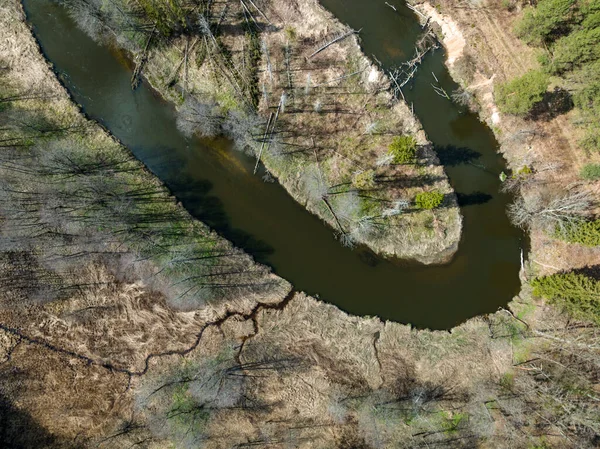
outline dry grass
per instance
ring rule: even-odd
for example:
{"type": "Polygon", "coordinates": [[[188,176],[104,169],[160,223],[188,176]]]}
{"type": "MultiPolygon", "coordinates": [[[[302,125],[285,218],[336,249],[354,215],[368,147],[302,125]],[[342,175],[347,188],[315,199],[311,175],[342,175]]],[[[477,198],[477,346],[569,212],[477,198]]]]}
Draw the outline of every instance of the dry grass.
{"type": "MultiPolygon", "coordinates": [[[[131,414],[131,395],[128,372],[142,372],[150,355],[185,350],[191,347],[206,324],[226,314],[228,308],[247,315],[260,303],[279,303],[288,292],[290,284],[265,295],[246,295],[200,311],[178,312],[169,307],[163,294],[148,289],[143,279],[117,279],[114,269],[96,261],[82,263],[71,274],[76,285],[92,285],[56,302],[45,303],[15,304],[10,296],[0,295],[0,361],[3,374],[0,389],[2,399],[25,411],[41,426],[49,429],[57,439],[59,447],[67,447],[65,441],[73,440],[78,448],[93,436],[109,434],[131,416],[122,414],[122,409],[131,414]]],[[[19,1],[12,0],[0,6],[0,58],[4,79],[19,92],[44,92],[44,98],[22,101],[19,106],[39,113],[62,118],[69,123],[86,127],[85,138],[90,145],[110,145],[127,155],[127,151],[95,124],[87,121],[76,108],[42,56],[25,22],[19,1]]],[[[140,177],[151,176],[139,163],[140,177]]],[[[0,268],[4,273],[12,268],[2,262],[0,268]]],[[[152,177],[150,183],[160,184],[152,177]]]]}
{"type": "MultiPolygon", "coordinates": [[[[381,254],[416,259],[429,263],[448,259],[456,250],[461,230],[461,218],[453,193],[443,169],[429,144],[421,127],[405,103],[392,98],[387,77],[361,53],[356,36],[350,36],[309,59],[321,43],[349,31],[314,0],[294,1],[263,1],[265,15],[272,21],[272,27],[264,23],[260,39],[267,51],[262,51],[258,69],[258,86],[261,93],[258,108],[264,122],[274,113],[284,92],[287,98],[285,112],[280,113],[270,150],[263,153],[262,159],[268,169],[295,199],[328,223],[336,232],[351,235],[355,243],[365,244],[381,254]],[[413,135],[421,146],[419,166],[380,164],[394,136],[403,134],[413,135]],[[433,211],[411,211],[391,216],[381,216],[384,210],[393,208],[396,201],[413,199],[417,193],[435,188],[447,195],[447,206],[433,211]],[[366,170],[375,170],[374,187],[358,190],[351,185],[353,176],[366,170]],[[357,192],[360,196],[350,199],[357,203],[351,219],[343,219],[345,205],[335,205],[338,199],[348,196],[348,192],[357,192]],[[330,208],[313,192],[315,183],[322,184],[317,188],[329,194],[330,204],[340,220],[333,216],[330,208]],[[369,222],[368,230],[361,232],[362,218],[369,222]]],[[[202,101],[214,100],[226,109],[241,107],[239,96],[223,75],[222,67],[211,58],[197,59],[207,46],[199,40],[187,59],[187,70],[181,69],[174,79],[178,82],[169,88],[166,84],[183,56],[187,40],[180,38],[152,52],[145,73],[152,85],[168,98],[179,105],[184,90],[202,101]]],[[[244,50],[249,48],[241,4],[229,4],[219,39],[228,51],[233,66],[239,69],[247,64],[244,50]]],[[[220,17],[224,5],[214,4],[212,17],[220,17]]],[[[257,155],[261,148],[258,143],[252,151],[257,155]]]]}
{"type": "MultiPolygon", "coordinates": [[[[143,288],[139,280],[113,282],[112,274],[100,265],[80,267],[81,280],[108,283],[60,302],[17,308],[6,304],[7,298],[0,298],[0,414],[10,405],[11,414],[0,425],[2,431],[11,426],[12,438],[23,438],[25,447],[171,448],[167,435],[148,421],[152,411],[143,408],[147,385],[160,385],[166,374],[190,363],[206,361],[231,345],[235,359],[244,364],[279,356],[298,360],[292,369],[266,370],[259,376],[248,376],[244,394],[267,406],[259,410],[235,408],[220,410],[206,428],[212,438],[204,443],[209,448],[269,446],[278,449],[292,446],[300,448],[367,447],[367,441],[379,436],[400,438],[394,447],[411,447],[425,443],[417,431],[460,409],[469,413],[469,424],[483,423],[476,431],[487,435],[483,448],[527,447],[529,441],[522,428],[512,433],[509,428],[510,415],[483,405],[498,392],[493,388],[508,374],[514,374],[516,385],[524,384],[526,392],[531,389],[529,371],[537,368],[526,359],[547,356],[547,348],[589,356],[581,347],[597,340],[592,329],[567,321],[553,309],[531,303],[526,296],[512,304],[514,313],[530,325],[530,338],[525,336],[524,325],[505,312],[470,321],[448,332],[415,331],[404,325],[382,322],[377,319],[351,317],[332,306],[297,293],[282,308],[252,308],[256,301],[248,299],[226,305],[231,316],[216,320],[225,310],[180,313],[169,309],[161,295],[143,288]],[[397,422],[365,437],[365,426],[376,402],[426,385],[440,385],[456,394],[456,399],[444,399],[431,418],[397,422]],[[147,359],[150,353],[177,350],[191,348],[185,355],[173,354],[147,359]],[[131,370],[141,371],[138,376],[126,372],[131,370]],[[199,337],[198,346],[189,345],[199,337]],[[148,371],[142,369],[148,360],[148,371]]],[[[17,0],[0,7],[0,28],[24,47],[10,59],[10,70],[38,69],[57,96],[56,104],[75,112],[38,52],[22,18],[17,0]]],[[[573,447],[568,440],[553,438],[554,447],[573,447]]],[[[558,435],[565,429],[551,424],[545,432],[558,435]]],[[[545,407],[533,405],[531,416],[545,412],[545,407]]],[[[263,301],[275,303],[280,291],[263,301]]]]}

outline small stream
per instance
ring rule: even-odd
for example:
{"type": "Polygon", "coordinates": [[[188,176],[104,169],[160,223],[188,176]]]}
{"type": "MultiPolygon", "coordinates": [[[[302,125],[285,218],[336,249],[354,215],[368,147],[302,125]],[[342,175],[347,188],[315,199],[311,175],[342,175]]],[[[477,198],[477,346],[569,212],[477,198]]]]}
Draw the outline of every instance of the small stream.
{"type": "MultiPolygon", "coordinates": [[[[498,145],[491,131],[474,116],[436,94],[431,87],[433,71],[448,93],[457,88],[445,69],[443,52],[439,50],[427,57],[410,89],[406,85],[405,95],[446,165],[446,170],[463,206],[464,231],[458,252],[450,264],[428,267],[413,262],[384,260],[363,249],[350,250],[339,245],[331,229],[293,200],[279,184],[262,182],[261,175],[253,176],[254,161],[234,150],[227,139],[187,139],[176,129],[174,108],[165,102],[145,82],[134,92],[130,88],[131,65],[118,50],[97,44],[77,27],[63,8],[49,0],[23,0],[25,11],[44,53],[75,100],[89,116],[104,125],[165,183],[191,213],[292,283],[297,290],[305,291],[356,315],[370,315],[413,325],[419,328],[448,329],[476,315],[491,312],[506,304],[519,290],[519,249],[526,245],[523,234],[510,225],[505,213],[510,197],[499,192],[499,174],[505,167],[504,161],[497,153],[498,145]]],[[[396,0],[397,13],[386,5],[362,0],[322,0],[323,5],[344,22],[361,31],[362,45],[367,55],[374,55],[388,68],[412,57],[412,49],[420,28],[413,13],[396,0]]]]}

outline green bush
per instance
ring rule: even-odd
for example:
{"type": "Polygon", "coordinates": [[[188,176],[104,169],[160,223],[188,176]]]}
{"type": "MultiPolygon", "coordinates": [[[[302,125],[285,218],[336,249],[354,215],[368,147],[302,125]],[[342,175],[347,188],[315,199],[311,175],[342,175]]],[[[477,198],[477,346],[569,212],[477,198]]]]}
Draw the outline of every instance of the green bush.
{"type": "Polygon", "coordinates": [[[525,115],[530,112],[533,106],[538,102],[542,100],[547,90],[549,81],[548,76],[540,71],[530,71],[521,77],[512,80],[508,82],[497,85],[495,89],[495,98],[499,108],[503,112],[516,115],[525,115]]]}
{"type": "Polygon", "coordinates": [[[513,173],[512,177],[513,179],[524,178],[534,173],[531,167],[527,165],[522,166],[517,172],[513,173]]]}
{"type": "Polygon", "coordinates": [[[394,138],[392,142],[389,146],[388,152],[393,158],[393,162],[397,164],[411,164],[416,162],[417,140],[411,136],[399,136],[394,138]]]}
{"type": "Polygon", "coordinates": [[[418,193],[415,198],[415,202],[416,206],[420,209],[430,210],[435,208],[439,206],[442,202],[444,198],[444,194],[436,190],[432,191],[418,193]]]}
{"type": "Polygon", "coordinates": [[[291,26],[286,26],[284,30],[287,40],[292,42],[296,40],[297,36],[297,33],[295,28],[291,26]]]}
{"type": "Polygon", "coordinates": [[[143,9],[143,13],[154,23],[157,29],[163,36],[168,37],[178,30],[185,28],[186,24],[186,16],[185,12],[181,7],[178,2],[171,0],[164,1],[150,0],[138,0],[138,5],[143,9]]]}
{"type": "Polygon", "coordinates": [[[590,320],[600,325],[600,282],[586,275],[570,272],[572,273],[561,273],[534,279],[531,283],[534,295],[548,299],[549,302],[558,306],[577,319],[590,320]]]}
{"type": "Polygon", "coordinates": [[[375,187],[375,171],[370,169],[355,174],[352,179],[352,185],[358,189],[369,189],[375,187]]]}
{"type": "Polygon", "coordinates": [[[600,164],[587,164],[581,169],[580,173],[580,177],[583,179],[588,180],[599,180],[600,178],[600,164]]]}
{"type": "Polygon", "coordinates": [[[600,150],[600,60],[592,64],[588,64],[574,74],[575,79],[580,83],[584,83],[584,87],[574,94],[574,102],[576,106],[580,111],[582,116],[586,133],[581,142],[580,142],[584,149],[591,151],[596,151],[600,150]]]}
{"type": "Polygon", "coordinates": [[[555,233],[555,237],[568,242],[581,244],[587,246],[600,246],[600,220],[595,220],[591,221],[583,221],[571,223],[561,228],[556,228],[555,233]]]}
{"type": "Polygon", "coordinates": [[[585,17],[580,26],[584,29],[590,29],[600,27],[600,6],[598,3],[596,6],[597,10],[591,10],[586,13],[585,17]]]}

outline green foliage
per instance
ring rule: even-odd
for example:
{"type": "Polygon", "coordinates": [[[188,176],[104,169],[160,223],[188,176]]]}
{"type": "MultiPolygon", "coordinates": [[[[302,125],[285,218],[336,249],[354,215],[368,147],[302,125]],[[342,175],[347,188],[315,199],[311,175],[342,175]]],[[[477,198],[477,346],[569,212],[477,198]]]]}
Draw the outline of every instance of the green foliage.
{"type": "Polygon", "coordinates": [[[580,144],[585,150],[592,151],[600,151],[600,132],[599,128],[595,128],[590,126],[591,127],[587,127],[586,134],[581,140],[580,144]]]}
{"type": "Polygon", "coordinates": [[[352,179],[352,185],[358,189],[372,189],[375,185],[375,170],[369,169],[355,174],[352,179]]]}
{"type": "Polygon", "coordinates": [[[581,169],[580,173],[580,177],[583,179],[588,180],[599,180],[600,178],[600,164],[587,164],[581,169]]]}
{"type": "Polygon", "coordinates": [[[502,0],[501,4],[503,8],[509,11],[513,11],[515,7],[515,5],[512,0],[502,0]]]}
{"type": "Polygon", "coordinates": [[[533,172],[532,168],[526,165],[525,165],[512,175],[513,180],[514,179],[526,177],[532,174],[533,174],[533,172]]]}
{"type": "Polygon", "coordinates": [[[247,83],[244,83],[244,80],[240,80],[245,87],[250,98],[252,106],[256,109],[259,103],[261,93],[259,88],[258,71],[259,66],[262,56],[260,38],[259,33],[253,29],[249,29],[245,35],[247,42],[247,52],[244,56],[247,61],[245,65],[246,69],[246,75],[247,83]]]}
{"type": "Polygon", "coordinates": [[[510,372],[506,372],[508,373],[504,373],[500,379],[499,383],[501,387],[509,391],[512,391],[514,387],[514,373],[510,372]]]}
{"type": "Polygon", "coordinates": [[[574,19],[575,13],[575,0],[541,0],[538,4],[536,8],[530,8],[526,10],[522,18],[517,24],[515,28],[516,34],[527,43],[532,44],[540,44],[551,41],[568,31],[570,24],[574,19]]]}
{"type": "Polygon", "coordinates": [[[444,198],[444,194],[436,190],[432,190],[434,191],[422,192],[417,194],[415,198],[415,202],[416,206],[420,209],[429,210],[433,209],[439,206],[442,202],[444,198]]]}
{"type": "Polygon", "coordinates": [[[600,246],[600,220],[595,220],[591,221],[579,221],[570,223],[562,228],[557,228],[555,231],[555,237],[568,242],[581,244],[587,246],[600,246]]]}
{"type": "Polygon", "coordinates": [[[286,37],[288,40],[289,41],[295,41],[297,34],[295,28],[291,26],[286,26],[284,30],[286,37]]]}
{"type": "Polygon", "coordinates": [[[234,110],[238,110],[240,106],[238,99],[235,94],[231,89],[229,90],[221,90],[216,92],[215,96],[215,100],[222,109],[224,113],[234,110]]]}
{"type": "Polygon", "coordinates": [[[581,29],[559,39],[552,48],[552,56],[549,67],[552,73],[560,74],[573,69],[585,63],[600,59],[600,27],[590,29],[581,29]]]}
{"type": "Polygon", "coordinates": [[[600,7],[599,5],[598,9],[590,12],[589,15],[586,15],[585,19],[582,21],[581,26],[583,29],[591,29],[595,28],[600,27],[600,7]]]}
{"type": "Polygon", "coordinates": [[[549,80],[547,75],[540,71],[530,71],[521,77],[519,77],[505,83],[498,84],[495,89],[495,98],[499,108],[503,112],[516,115],[525,115],[530,112],[534,104],[542,100],[544,95],[547,91],[549,80]]]}
{"type": "Polygon", "coordinates": [[[574,94],[574,102],[581,113],[584,128],[586,132],[581,144],[583,148],[589,151],[596,151],[600,150],[600,60],[588,64],[574,74],[574,80],[583,87],[574,94]]]}
{"type": "Polygon", "coordinates": [[[188,382],[174,388],[171,400],[170,408],[165,417],[169,420],[171,425],[177,428],[181,428],[182,433],[188,431],[191,427],[197,432],[201,432],[203,425],[207,423],[210,417],[209,412],[202,409],[188,392],[189,386],[188,382]]]}
{"type": "Polygon", "coordinates": [[[404,135],[395,137],[389,147],[388,152],[393,158],[393,162],[397,164],[411,164],[416,162],[417,140],[412,136],[406,136],[404,135]]]}
{"type": "Polygon", "coordinates": [[[518,172],[519,175],[529,175],[533,173],[533,171],[530,166],[525,165],[527,166],[523,166],[518,172]]]}
{"type": "Polygon", "coordinates": [[[226,343],[220,352],[200,359],[185,360],[181,365],[171,366],[169,371],[163,372],[159,376],[145,378],[138,387],[138,403],[151,418],[156,427],[150,430],[160,433],[161,437],[178,443],[177,447],[202,447],[202,442],[207,438],[209,424],[221,410],[225,410],[239,406],[243,391],[244,377],[236,374],[241,366],[235,360],[233,346],[226,343]]]}
{"type": "Polygon", "coordinates": [[[517,24],[516,33],[526,42],[533,45],[543,46],[544,51],[539,57],[540,64],[550,73],[561,76],[566,89],[572,92],[575,105],[581,113],[581,117],[578,121],[579,125],[584,128],[585,134],[580,144],[587,151],[600,151],[600,2],[593,0],[540,0],[537,7],[527,9],[521,21],[517,24]]]}
{"type": "Polygon", "coordinates": [[[450,434],[455,433],[459,430],[460,423],[469,417],[466,413],[460,412],[451,414],[446,412],[441,412],[442,416],[442,420],[441,424],[443,431],[450,434]]]}
{"type": "Polygon", "coordinates": [[[168,37],[175,31],[178,29],[184,28],[186,23],[186,17],[184,12],[180,6],[178,0],[138,0],[138,3],[142,8],[145,14],[156,26],[159,32],[164,36],[168,37]]]}
{"type": "Polygon", "coordinates": [[[577,319],[590,320],[600,325],[600,282],[586,275],[572,272],[569,273],[561,273],[534,279],[531,283],[533,289],[533,293],[537,296],[547,298],[551,304],[557,305],[577,319]]]}

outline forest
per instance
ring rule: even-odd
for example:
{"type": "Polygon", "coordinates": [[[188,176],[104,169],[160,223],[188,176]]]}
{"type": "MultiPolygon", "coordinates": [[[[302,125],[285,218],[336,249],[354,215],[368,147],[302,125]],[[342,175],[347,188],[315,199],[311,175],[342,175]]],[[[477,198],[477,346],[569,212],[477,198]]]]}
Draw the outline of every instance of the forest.
{"type": "Polygon", "coordinates": [[[579,111],[578,125],[584,129],[585,134],[579,143],[584,151],[596,152],[600,150],[600,136],[598,132],[600,121],[600,48],[598,44],[600,40],[600,5],[592,0],[540,0],[536,6],[525,9],[523,16],[515,26],[515,33],[527,44],[539,49],[538,57],[542,70],[530,72],[520,78],[499,86],[497,91],[498,101],[502,109],[509,113],[540,115],[544,113],[557,114],[564,113],[574,105],[579,111]],[[555,86],[553,93],[547,92],[550,82],[555,86]]]}
{"type": "MultiPolygon", "coordinates": [[[[600,445],[600,363],[597,326],[600,322],[600,286],[591,267],[540,275],[527,261],[522,289],[509,305],[445,331],[432,331],[370,317],[357,317],[298,291],[191,215],[132,153],[97,123],[83,116],[40,51],[18,0],[10,0],[0,8],[0,79],[0,444],[10,448],[356,448],[589,448],[600,445]]],[[[269,60],[284,68],[272,73],[293,86],[295,73],[288,65],[299,64],[334,40],[345,41],[347,29],[339,28],[316,46],[312,39],[296,60],[289,53],[300,50],[300,30],[282,28],[277,38],[289,43],[275,50],[258,30],[275,17],[270,8],[303,5],[302,0],[220,2],[168,0],[64,0],[81,27],[100,40],[114,40],[135,55],[132,85],[149,80],[169,86],[164,96],[178,101],[178,126],[183,133],[227,134],[285,180],[284,170],[308,173],[313,182],[299,181],[329,217],[342,243],[353,244],[368,220],[380,225],[392,216],[429,238],[448,233],[458,211],[441,207],[454,196],[445,178],[425,188],[417,181],[444,173],[407,105],[396,103],[381,72],[380,89],[365,92],[363,83],[341,86],[337,104],[326,94],[319,108],[362,108],[370,111],[314,138],[321,144],[290,135],[305,107],[317,126],[323,119],[308,93],[321,83],[372,71],[361,58],[327,75],[313,68],[314,77],[265,104],[269,60]],[[355,127],[353,139],[369,136],[378,142],[363,170],[331,171],[361,143],[328,150],[327,139],[335,140],[355,127]],[[228,51],[225,29],[228,7],[239,9],[235,19],[244,24],[236,42],[250,51],[228,51]],[[205,64],[218,66],[223,75],[218,83],[198,84],[207,74],[205,64]],[[414,184],[377,193],[376,186],[409,177],[414,184]],[[362,200],[366,192],[376,197],[366,221],[362,200]],[[161,58],[174,61],[159,80],[161,58]],[[184,92],[208,92],[202,103],[184,92]]],[[[508,212],[515,224],[580,250],[598,247],[600,227],[591,211],[595,203],[589,178],[558,193],[518,196],[508,212]]],[[[527,42],[548,48],[556,58],[542,63],[543,71],[499,88],[498,95],[538,86],[559,75],[566,81],[589,65],[565,68],[561,41],[589,28],[593,2],[572,2],[558,23],[547,15],[546,2],[556,15],[559,2],[541,0],[536,10],[526,8],[527,42]]],[[[542,165],[523,163],[504,179],[505,190],[522,193],[542,184],[542,165]]],[[[572,95],[583,117],[591,117],[579,101],[595,82],[586,76],[586,85],[572,95]]],[[[326,14],[312,25],[341,27],[326,14]]],[[[524,102],[511,99],[504,105],[520,115],[524,102]]],[[[341,50],[352,56],[357,47],[348,45],[341,50]]]]}

